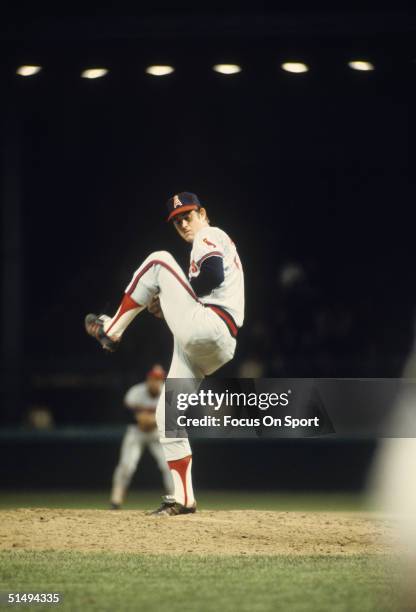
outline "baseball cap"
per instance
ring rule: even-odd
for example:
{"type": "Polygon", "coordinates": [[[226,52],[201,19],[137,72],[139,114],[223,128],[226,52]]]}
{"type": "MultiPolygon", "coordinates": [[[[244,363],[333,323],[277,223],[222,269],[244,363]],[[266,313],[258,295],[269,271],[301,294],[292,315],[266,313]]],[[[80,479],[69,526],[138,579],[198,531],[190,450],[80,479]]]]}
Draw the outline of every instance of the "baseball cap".
{"type": "Polygon", "coordinates": [[[146,376],[148,378],[153,378],[161,380],[164,380],[166,376],[166,373],[164,369],[161,365],[157,364],[156,364],[152,366],[152,367],[148,372],[146,376]]]}
{"type": "Polygon", "coordinates": [[[201,205],[198,197],[196,194],[188,192],[180,192],[172,197],[167,201],[167,205],[169,214],[167,221],[169,221],[177,215],[182,213],[201,208],[201,205]]]}

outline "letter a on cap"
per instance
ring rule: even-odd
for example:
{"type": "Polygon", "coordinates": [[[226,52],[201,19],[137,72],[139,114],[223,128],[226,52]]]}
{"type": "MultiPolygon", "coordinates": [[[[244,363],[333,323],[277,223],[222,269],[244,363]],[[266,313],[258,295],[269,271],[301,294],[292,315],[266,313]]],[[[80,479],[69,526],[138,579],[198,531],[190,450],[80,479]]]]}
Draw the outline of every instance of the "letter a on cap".
{"type": "Polygon", "coordinates": [[[174,201],[174,207],[175,209],[180,206],[182,205],[182,203],[177,195],[175,195],[173,199],[174,201]]]}

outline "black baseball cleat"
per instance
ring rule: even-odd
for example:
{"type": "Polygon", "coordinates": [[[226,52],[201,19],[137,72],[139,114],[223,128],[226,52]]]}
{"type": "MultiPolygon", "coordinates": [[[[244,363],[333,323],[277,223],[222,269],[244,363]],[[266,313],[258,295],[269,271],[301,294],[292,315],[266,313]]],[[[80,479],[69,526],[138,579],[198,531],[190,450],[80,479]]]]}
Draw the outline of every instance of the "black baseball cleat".
{"type": "Polygon", "coordinates": [[[166,496],[162,498],[162,504],[156,510],[145,513],[150,516],[174,516],[184,514],[190,514],[196,512],[196,502],[191,507],[187,507],[175,501],[174,497],[166,496]]]}
{"type": "Polygon", "coordinates": [[[96,314],[91,313],[86,316],[84,321],[86,332],[100,343],[103,349],[108,351],[113,352],[118,348],[119,342],[114,340],[105,334],[104,329],[104,315],[97,316],[96,314]]]}
{"type": "Polygon", "coordinates": [[[112,502],[111,501],[110,508],[112,510],[120,510],[121,508],[121,504],[116,503],[112,502]]]}

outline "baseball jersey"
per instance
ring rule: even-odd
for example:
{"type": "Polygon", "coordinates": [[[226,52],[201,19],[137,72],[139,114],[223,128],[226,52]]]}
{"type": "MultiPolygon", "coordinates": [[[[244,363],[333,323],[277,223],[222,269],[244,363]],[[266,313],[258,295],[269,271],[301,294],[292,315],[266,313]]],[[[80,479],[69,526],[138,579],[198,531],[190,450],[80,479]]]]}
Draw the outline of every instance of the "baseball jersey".
{"type": "Polygon", "coordinates": [[[124,398],[124,402],[128,409],[132,411],[132,416],[138,409],[138,407],[150,410],[156,411],[156,407],[158,402],[159,395],[153,396],[148,392],[147,386],[145,382],[138,384],[131,387],[126,393],[124,398]]]}
{"type": "Polygon", "coordinates": [[[224,231],[216,227],[209,226],[201,229],[195,236],[190,258],[189,281],[199,276],[203,262],[210,257],[216,256],[222,258],[224,270],[224,279],[222,283],[208,294],[199,298],[202,303],[222,306],[233,318],[238,327],[242,326],[244,319],[244,277],[241,262],[234,243],[224,231]]]}

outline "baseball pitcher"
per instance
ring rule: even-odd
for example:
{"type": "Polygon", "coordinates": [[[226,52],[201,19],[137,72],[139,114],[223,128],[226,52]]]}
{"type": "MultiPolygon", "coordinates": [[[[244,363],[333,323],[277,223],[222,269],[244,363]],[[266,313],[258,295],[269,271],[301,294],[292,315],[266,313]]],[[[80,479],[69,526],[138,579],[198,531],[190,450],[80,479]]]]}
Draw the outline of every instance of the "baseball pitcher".
{"type": "Polygon", "coordinates": [[[111,496],[111,508],[115,510],[120,509],[126,495],[128,487],[135,472],[143,452],[147,447],[153,456],[161,472],[167,495],[173,495],[173,485],[171,476],[159,439],[155,416],[157,404],[162,389],[166,371],[159,365],[154,365],[147,374],[145,382],[134,385],[125,393],[124,402],[135,422],[127,427],[122,443],[119,462],[114,472],[111,496]]]}
{"type": "MultiPolygon", "coordinates": [[[[140,312],[147,308],[156,316],[163,317],[174,337],[174,350],[168,377],[201,380],[205,376],[213,373],[234,357],[238,329],[242,326],[244,317],[244,278],[241,262],[235,245],[224,231],[211,225],[206,211],[195,194],[183,191],[168,200],[168,221],[172,222],[180,237],[192,245],[188,280],[173,256],[167,251],[154,252],[146,258],[133,275],[118,309],[112,318],[105,315],[87,315],[85,322],[87,333],[96,338],[105,350],[114,351],[118,346],[127,327],[140,312]]],[[[169,438],[164,436],[164,388],[157,406],[156,416],[162,447],[172,475],[174,487],[174,496],[164,498],[161,506],[153,514],[170,516],[196,512],[196,506],[191,478],[192,454],[188,438],[169,438]]]]}

